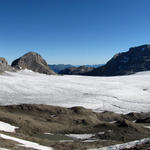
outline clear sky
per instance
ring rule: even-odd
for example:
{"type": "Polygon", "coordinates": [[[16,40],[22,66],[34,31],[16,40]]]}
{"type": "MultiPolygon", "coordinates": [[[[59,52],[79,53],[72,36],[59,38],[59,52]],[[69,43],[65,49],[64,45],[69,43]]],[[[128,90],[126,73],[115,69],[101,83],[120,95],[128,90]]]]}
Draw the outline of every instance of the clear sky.
{"type": "Polygon", "coordinates": [[[61,63],[68,64],[97,64],[104,63],[116,53],[126,51],[131,47],[146,44],[150,44],[150,0],[0,0],[0,57],[5,57],[11,64],[11,61],[30,51],[33,51],[37,52],[43,56],[49,64],[57,64],[61,63]]]}

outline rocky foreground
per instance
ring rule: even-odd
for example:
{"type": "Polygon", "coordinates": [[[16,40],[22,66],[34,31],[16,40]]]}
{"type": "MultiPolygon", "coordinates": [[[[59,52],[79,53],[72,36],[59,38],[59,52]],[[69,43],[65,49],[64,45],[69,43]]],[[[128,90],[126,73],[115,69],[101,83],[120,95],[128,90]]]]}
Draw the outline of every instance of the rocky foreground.
{"type": "MultiPolygon", "coordinates": [[[[97,113],[92,111],[92,110],[81,107],[77,107],[67,108],[59,107],[44,105],[37,105],[21,104],[23,105],[0,106],[0,121],[10,124],[17,127],[14,133],[12,133],[1,131],[0,132],[1,133],[15,137],[38,143],[45,146],[52,147],[57,150],[72,150],[76,149],[80,150],[98,148],[110,145],[118,144],[136,140],[139,139],[146,138],[150,136],[150,128],[149,130],[150,122],[150,113],[130,113],[125,115],[121,114],[116,114],[112,112],[107,112],[97,113]]],[[[11,140],[0,138],[0,147],[15,149],[31,149],[29,148],[21,147],[15,142],[11,140]]],[[[137,148],[135,147],[133,150],[137,148]]]]}
{"type": "Polygon", "coordinates": [[[140,145],[134,146],[133,148],[127,149],[123,149],[126,150],[150,150],[150,142],[146,142],[146,143],[140,145]]]}

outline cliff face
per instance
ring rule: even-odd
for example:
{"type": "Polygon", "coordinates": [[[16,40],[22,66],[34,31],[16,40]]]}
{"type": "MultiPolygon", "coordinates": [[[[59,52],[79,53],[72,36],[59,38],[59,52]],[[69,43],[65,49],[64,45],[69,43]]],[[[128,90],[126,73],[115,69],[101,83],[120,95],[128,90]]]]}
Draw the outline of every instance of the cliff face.
{"type": "Polygon", "coordinates": [[[32,71],[46,74],[50,75],[54,75],[57,74],[53,72],[49,67],[46,61],[38,54],[34,52],[30,52],[17,59],[12,62],[12,67],[13,67],[18,70],[27,69],[32,70],[32,71]]]}
{"type": "Polygon", "coordinates": [[[146,71],[150,70],[150,45],[144,45],[142,46],[131,48],[127,52],[119,53],[113,56],[113,58],[107,62],[107,64],[101,67],[97,68],[92,71],[87,73],[86,75],[99,76],[110,76],[123,75],[127,75],[142,71],[146,71]]]}

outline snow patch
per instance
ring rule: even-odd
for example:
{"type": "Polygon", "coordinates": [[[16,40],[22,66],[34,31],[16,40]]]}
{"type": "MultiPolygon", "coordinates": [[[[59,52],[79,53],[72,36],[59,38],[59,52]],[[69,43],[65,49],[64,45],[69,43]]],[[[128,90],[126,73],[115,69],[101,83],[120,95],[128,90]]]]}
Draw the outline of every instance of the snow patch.
{"type": "Polygon", "coordinates": [[[36,143],[28,141],[13,137],[2,134],[0,134],[0,136],[1,138],[15,141],[19,143],[20,143],[22,144],[18,146],[20,146],[33,148],[39,150],[52,150],[54,149],[46,146],[38,145],[40,144],[36,143]]]}
{"type": "Polygon", "coordinates": [[[65,135],[74,139],[83,139],[81,140],[85,139],[88,139],[92,137],[93,136],[95,135],[93,134],[67,134],[65,135]]]}
{"type": "Polygon", "coordinates": [[[98,132],[99,135],[105,134],[105,132],[98,132]]]}
{"type": "Polygon", "coordinates": [[[118,121],[112,121],[108,123],[113,124],[117,122],[118,121]]]}
{"type": "Polygon", "coordinates": [[[85,142],[90,143],[100,141],[97,139],[91,139],[82,141],[83,142],[87,143],[85,142]]]}
{"type": "Polygon", "coordinates": [[[15,132],[15,129],[19,128],[14,126],[13,126],[7,123],[0,121],[0,131],[11,132],[15,132]]]}
{"type": "Polygon", "coordinates": [[[150,129],[150,126],[143,126],[146,128],[150,129]]]}
{"type": "Polygon", "coordinates": [[[72,140],[60,140],[59,142],[63,143],[68,142],[75,142],[72,140]]]}
{"type": "Polygon", "coordinates": [[[50,135],[55,135],[52,133],[45,133],[43,134],[50,135]]]}
{"type": "Polygon", "coordinates": [[[150,138],[145,138],[143,139],[134,141],[122,144],[119,144],[105,147],[93,149],[88,149],[91,150],[119,150],[127,148],[127,149],[130,148],[134,147],[134,146],[142,144],[150,141],[150,138]]]}

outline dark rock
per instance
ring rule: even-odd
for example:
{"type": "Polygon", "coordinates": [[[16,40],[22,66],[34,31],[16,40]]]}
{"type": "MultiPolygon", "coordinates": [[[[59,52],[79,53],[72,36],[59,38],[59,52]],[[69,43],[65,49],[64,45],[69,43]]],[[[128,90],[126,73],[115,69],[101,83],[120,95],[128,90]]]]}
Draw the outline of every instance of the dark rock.
{"type": "Polygon", "coordinates": [[[120,120],[116,122],[119,127],[129,127],[130,126],[130,122],[126,120],[120,120]]]}
{"type": "Polygon", "coordinates": [[[126,119],[131,121],[144,120],[146,118],[150,118],[150,113],[142,113],[144,112],[139,113],[131,112],[131,113],[123,115],[122,117],[126,119]]]}
{"type": "MultiPolygon", "coordinates": [[[[49,65],[51,64],[48,65],[54,72],[58,73],[63,70],[65,69],[74,67],[75,68],[79,67],[82,65],[78,65],[64,64],[57,64],[49,65]]],[[[83,65],[86,67],[93,68],[97,68],[104,65],[105,64],[96,64],[94,65],[83,65]]],[[[90,71],[91,71],[91,70],[90,69],[90,71]]]]}
{"type": "Polygon", "coordinates": [[[84,114],[88,114],[92,113],[92,110],[88,109],[84,109],[86,108],[79,106],[75,106],[77,107],[73,107],[69,109],[71,110],[75,113],[78,114],[82,114],[80,115],[84,114]]]}
{"type": "Polygon", "coordinates": [[[145,117],[147,118],[138,119],[137,118],[136,123],[150,123],[150,117],[145,117]]]}
{"type": "Polygon", "coordinates": [[[5,58],[1,57],[0,58],[0,73],[4,72],[5,71],[13,71],[13,68],[12,67],[8,65],[8,63],[5,58]]]}
{"type": "Polygon", "coordinates": [[[150,45],[143,45],[138,47],[130,48],[129,51],[121,53],[119,53],[113,56],[113,57],[109,62],[108,60],[107,64],[101,67],[97,68],[92,71],[87,73],[86,75],[99,76],[110,76],[123,75],[127,75],[142,71],[146,71],[150,70],[150,45]]]}
{"type": "Polygon", "coordinates": [[[90,67],[82,66],[78,67],[73,67],[65,69],[59,72],[59,74],[70,75],[82,75],[87,73],[88,72],[93,70],[95,68],[90,67]]]}
{"type": "Polygon", "coordinates": [[[27,69],[31,70],[35,72],[44,73],[44,74],[53,75],[55,74],[49,67],[45,60],[38,54],[34,52],[30,52],[26,54],[12,62],[12,66],[18,70],[27,69]]]}

